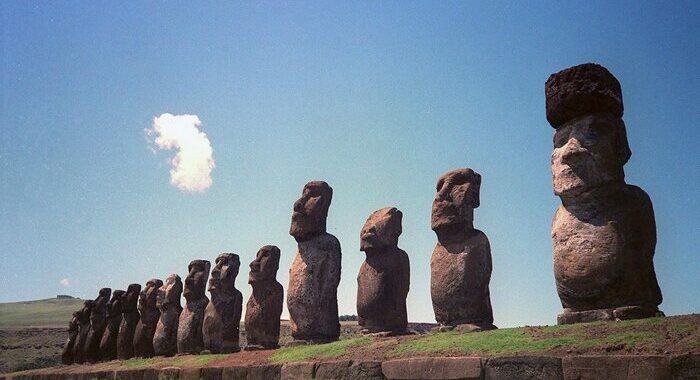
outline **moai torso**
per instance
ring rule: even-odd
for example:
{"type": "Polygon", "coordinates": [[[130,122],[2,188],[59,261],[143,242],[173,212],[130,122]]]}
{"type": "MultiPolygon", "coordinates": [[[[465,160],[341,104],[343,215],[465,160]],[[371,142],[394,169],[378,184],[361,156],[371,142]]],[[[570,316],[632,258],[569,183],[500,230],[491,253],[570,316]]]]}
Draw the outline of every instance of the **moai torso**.
{"type": "Polygon", "coordinates": [[[397,247],[398,239],[401,232],[401,224],[402,214],[397,208],[388,207],[376,211],[368,218],[360,234],[361,242],[361,250],[366,253],[366,259],[362,264],[357,279],[358,285],[357,304],[358,322],[363,328],[362,333],[371,333],[386,332],[394,334],[401,334],[406,332],[407,322],[406,299],[409,290],[410,280],[410,271],[408,255],[404,251],[397,247]]]}
{"type": "Polygon", "coordinates": [[[206,308],[202,328],[203,332],[204,348],[213,353],[230,353],[240,351],[239,341],[242,306],[242,293],[235,288],[235,280],[239,272],[240,262],[238,255],[231,253],[223,253],[218,256],[209,281],[209,289],[211,296],[211,301],[206,308]]]}
{"type": "Polygon", "coordinates": [[[160,317],[157,324],[153,339],[153,345],[155,354],[159,356],[171,356],[177,354],[177,332],[179,317],[183,309],[180,300],[183,288],[182,282],[180,278],[177,274],[171,274],[166,280],[165,284],[158,289],[157,303],[160,313],[160,317]]]}
{"type": "Polygon", "coordinates": [[[117,342],[119,330],[122,319],[122,315],[121,300],[125,292],[122,290],[116,290],[112,293],[112,297],[107,306],[107,312],[106,316],[107,320],[107,326],[100,342],[100,360],[113,360],[117,358],[117,342]]]}
{"type": "Polygon", "coordinates": [[[546,84],[547,118],[555,129],[552,168],[554,191],[563,202],[555,214],[552,225],[552,234],[554,250],[554,268],[558,294],[565,310],[558,316],[558,323],[585,322],[595,320],[627,319],[655,316],[662,298],[652,265],[656,241],[656,231],[652,204],[647,194],[639,188],[625,183],[623,166],[631,154],[627,141],[625,126],[622,120],[622,97],[619,83],[603,66],[586,64],[567,69],[550,77],[546,84]]]}
{"type": "Polygon", "coordinates": [[[134,354],[133,340],[135,332],[140,316],[137,307],[138,300],[141,289],[141,284],[130,284],[122,297],[121,303],[122,309],[122,319],[117,340],[117,359],[124,360],[132,358],[134,354]]]}
{"type": "Polygon", "coordinates": [[[86,360],[91,363],[101,360],[100,349],[100,344],[107,325],[107,305],[110,299],[111,292],[111,288],[102,288],[99,292],[98,296],[94,301],[94,305],[90,316],[91,324],[90,331],[87,338],[86,349],[86,360]]]}
{"type": "Polygon", "coordinates": [[[209,274],[210,262],[205,260],[194,260],[189,264],[188,269],[189,273],[185,281],[184,290],[184,296],[186,300],[186,304],[179,317],[177,333],[177,350],[179,354],[200,354],[204,349],[204,344],[202,332],[202,327],[205,311],[209,301],[205,294],[206,285],[209,274]]]}
{"type": "Polygon", "coordinates": [[[164,283],[159,279],[152,279],[147,282],[146,286],[140,293],[138,309],[139,310],[140,318],[135,330],[134,339],[134,356],[147,358],[155,355],[153,344],[153,339],[155,332],[156,326],[160,317],[160,312],[156,305],[158,290],[164,283]]]}
{"type": "Polygon", "coordinates": [[[61,362],[64,364],[69,365],[74,363],[74,356],[73,351],[75,342],[77,338],[79,330],[79,321],[81,312],[76,310],[73,314],[68,326],[68,338],[64,347],[61,357],[61,362]]]}
{"type": "Polygon", "coordinates": [[[74,345],[73,354],[74,362],[80,364],[85,363],[85,350],[90,329],[90,318],[94,302],[95,301],[90,300],[85,301],[78,320],[78,327],[79,325],[78,334],[74,345]]]}
{"type": "Polygon", "coordinates": [[[332,190],[326,182],[314,181],[306,184],[301,198],[295,202],[290,233],[297,240],[298,250],[289,272],[289,282],[287,298],[292,336],[296,341],[325,342],[339,339],[340,327],[338,318],[337,289],[340,280],[341,262],[341,250],[340,243],[333,235],[326,233],[326,219],[332,196],[332,190]]]}
{"type": "Polygon", "coordinates": [[[282,312],[284,297],[283,286],[276,281],[276,274],[279,267],[280,251],[277,246],[264,246],[256,253],[256,258],[250,265],[249,283],[252,287],[252,293],[246,305],[245,326],[247,344],[246,350],[265,348],[269,349],[279,347],[280,317],[282,312]]]}

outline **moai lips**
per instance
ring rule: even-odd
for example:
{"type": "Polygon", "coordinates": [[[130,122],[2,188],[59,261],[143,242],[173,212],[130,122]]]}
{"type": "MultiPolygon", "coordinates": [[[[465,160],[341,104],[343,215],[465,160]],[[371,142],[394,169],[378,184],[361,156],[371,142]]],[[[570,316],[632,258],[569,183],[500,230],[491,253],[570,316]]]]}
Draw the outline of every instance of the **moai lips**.
{"type": "Polygon", "coordinates": [[[203,332],[204,348],[212,353],[230,353],[240,351],[239,340],[239,333],[242,310],[242,294],[235,286],[235,280],[239,272],[240,260],[238,255],[231,253],[222,253],[216,259],[209,283],[209,289],[211,296],[211,301],[206,308],[202,328],[203,332]]]}
{"type": "Polygon", "coordinates": [[[283,286],[275,279],[279,267],[280,251],[278,247],[270,245],[266,245],[257,252],[255,260],[250,264],[249,283],[252,287],[252,293],[247,303],[245,321],[246,340],[247,340],[246,350],[277,348],[279,346],[280,318],[282,312],[284,297],[283,286]]]}

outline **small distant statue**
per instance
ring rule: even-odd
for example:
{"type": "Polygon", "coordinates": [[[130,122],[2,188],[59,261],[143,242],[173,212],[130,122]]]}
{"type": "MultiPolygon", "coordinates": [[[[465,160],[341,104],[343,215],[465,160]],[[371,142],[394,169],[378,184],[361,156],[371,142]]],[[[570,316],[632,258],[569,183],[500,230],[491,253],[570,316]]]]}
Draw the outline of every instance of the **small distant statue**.
{"type": "Polygon", "coordinates": [[[141,285],[134,283],[128,286],[126,293],[124,293],[121,300],[122,312],[123,318],[120,327],[117,340],[117,357],[121,360],[131,359],[134,355],[133,339],[140,316],[137,306],[139,296],[141,289],[141,285]]]}
{"type": "Polygon", "coordinates": [[[75,342],[73,353],[74,363],[81,364],[85,362],[85,350],[90,329],[90,319],[92,310],[95,302],[91,300],[86,300],[83,307],[80,312],[78,322],[78,335],[75,342]]]}
{"type": "Polygon", "coordinates": [[[68,326],[68,339],[64,347],[61,357],[61,362],[64,364],[69,365],[74,363],[74,347],[79,331],[79,321],[81,317],[81,311],[72,312],[73,314],[68,326]]]}
{"type": "Polygon", "coordinates": [[[106,316],[107,322],[107,326],[100,342],[100,359],[104,361],[115,360],[117,357],[117,341],[120,327],[122,320],[122,313],[121,300],[126,291],[120,290],[114,290],[111,298],[107,306],[107,312],[106,316]]]}
{"type": "Polygon", "coordinates": [[[324,181],[312,181],[305,185],[301,197],[294,204],[290,233],[298,243],[298,250],[289,272],[289,281],[287,303],[290,316],[291,333],[294,340],[293,344],[302,343],[323,343],[337,340],[340,333],[340,326],[338,316],[337,289],[340,280],[341,266],[341,247],[336,237],[326,232],[326,219],[332,196],[332,188],[324,181]]]}
{"type": "Polygon", "coordinates": [[[211,295],[211,301],[206,308],[203,323],[203,332],[204,348],[212,353],[230,353],[240,351],[239,340],[240,323],[242,311],[242,294],[235,286],[235,280],[239,272],[240,260],[238,255],[231,253],[222,253],[216,258],[209,282],[209,291],[211,295]]]}
{"type": "Polygon", "coordinates": [[[436,321],[447,329],[458,327],[463,331],[474,331],[494,329],[489,287],[492,270],[492,259],[489,241],[485,234],[473,226],[473,211],[480,205],[479,198],[481,176],[470,168],[449,171],[438,179],[437,190],[432,209],[431,227],[439,239],[431,258],[431,295],[436,321]]]}
{"type": "Polygon", "coordinates": [[[147,358],[155,356],[153,344],[153,340],[157,324],[160,317],[160,311],[156,305],[158,290],[164,283],[159,279],[151,279],[146,283],[146,287],[140,292],[139,302],[138,307],[140,318],[135,330],[133,345],[134,345],[134,356],[147,358]]]}
{"type": "Polygon", "coordinates": [[[276,275],[279,268],[280,254],[280,249],[272,245],[265,245],[257,252],[256,257],[250,264],[249,283],[252,287],[252,293],[247,303],[245,319],[245,328],[247,343],[245,350],[270,349],[279,348],[280,320],[284,299],[284,291],[282,286],[276,279],[276,275]]]}
{"type": "Polygon", "coordinates": [[[177,333],[177,346],[179,354],[200,354],[204,349],[204,345],[202,328],[205,311],[209,301],[205,294],[206,286],[210,268],[210,262],[206,260],[193,260],[188,267],[188,274],[185,280],[184,295],[186,302],[185,307],[179,317],[177,333]]]}
{"type": "Polygon", "coordinates": [[[159,356],[171,356],[177,354],[177,332],[179,317],[183,309],[180,302],[183,286],[180,276],[176,274],[170,274],[166,280],[164,285],[159,288],[157,294],[157,306],[160,311],[160,318],[157,325],[153,339],[153,345],[155,354],[159,356]]]}
{"type": "Polygon", "coordinates": [[[94,363],[101,360],[100,349],[100,344],[105,330],[107,326],[107,307],[111,294],[111,288],[101,288],[98,297],[95,299],[90,318],[91,322],[90,332],[88,334],[85,352],[85,358],[87,362],[94,363]]]}
{"type": "Polygon", "coordinates": [[[399,237],[402,231],[402,212],[393,207],[386,207],[372,213],[368,218],[360,234],[360,250],[366,252],[366,258],[361,267],[357,278],[358,286],[357,303],[358,321],[363,333],[377,333],[394,335],[407,333],[407,321],[406,298],[409,290],[410,278],[410,270],[408,254],[397,246],[399,237]]]}
{"type": "Polygon", "coordinates": [[[601,320],[644,318],[656,316],[662,299],[653,264],[656,241],[656,227],[652,203],[648,195],[638,187],[625,183],[623,166],[631,156],[624,123],[621,84],[605,67],[590,63],[566,69],[550,76],[545,85],[547,119],[555,129],[554,146],[551,159],[554,193],[560,197],[562,203],[553,218],[552,235],[554,250],[554,270],[557,289],[564,310],[558,317],[558,323],[563,324],[601,320]]]}

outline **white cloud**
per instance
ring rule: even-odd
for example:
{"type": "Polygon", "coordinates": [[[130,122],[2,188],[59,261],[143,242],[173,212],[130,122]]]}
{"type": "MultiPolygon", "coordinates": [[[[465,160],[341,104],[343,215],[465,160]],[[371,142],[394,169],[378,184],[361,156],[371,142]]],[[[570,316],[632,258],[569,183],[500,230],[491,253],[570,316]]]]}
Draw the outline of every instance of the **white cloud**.
{"type": "Polygon", "coordinates": [[[64,287],[70,287],[72,283],[72,281],[68,278],[64,278],[59,281],[59,283],[64,287]]]}
{"type": "Polygon", "coordinates": [[[153,119],[152,128],[145,130],[148,137],[154,138],[153,143],[158,149],[164,150],[177,149],[177,154],[171,159],[170,183],[183,191],[190,192],[203,192],[210,188],[212,184],[211,172],[215,166],[213,155],[213,149],[207,135],[199,129],[201,122],[197,115],[173,115],[169,113],[165,113],[153,119]]]}

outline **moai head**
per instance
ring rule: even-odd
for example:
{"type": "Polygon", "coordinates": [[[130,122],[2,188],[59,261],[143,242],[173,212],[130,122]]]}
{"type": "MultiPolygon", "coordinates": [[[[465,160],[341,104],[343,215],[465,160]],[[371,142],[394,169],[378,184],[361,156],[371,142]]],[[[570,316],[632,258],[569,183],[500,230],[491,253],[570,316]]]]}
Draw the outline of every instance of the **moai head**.
{"type": "Polygon", "coordinates": [[[206,260],[193,260],[188,267],[188,274],[185,280],[184,295],[185,299],[189,302],[205,298],[205,291],[210,268],[210,262],[206,260]]]}
{"type": "Polygon", "coordinates": [[[468,168],[458,169],[443,174],[438,180],[436,189],[437,191],[432,208],[431,226],[434,231],[455,225],[470,225],[473,221],[473,209],[479,207],[479,194],[480,190],[481,176],[473,170],[468,168]]]}
{"type": "Polygon", "coordinates": [[[107,305],[110,299],[111,292],[112,294],[111,288],[102,288],[99,292],[98,296],[94,301],[94,309],[100,311],[98,312],[104,313],[106,310],[107,305]]]}
{"type": "Polygon", "coordinates": [[[215,265],[211,272],[211,277],[209,281],[209,291],[213,294],[219,293],[224,294],[231,294],[235,285],[235,280],[239,272],[240,266],[240,261],[239,256],[233,253],[222,253],[215,259],[215,265]]]}
{"type": "Polygon", "coordinates": [[[146,285],[140,293],[139,298],[139,309],[143,312],[142,310],[146,308],[155,306],[156,299],[158,290],[164,283],[159,279],[152,279],[147,281],[146,285]]]}
{"type": "Polygon", "coordinates": [[[281,253],[278,247],[271,245],[264,246],[256,253],[256,258],[250,263],[249,284],[259,281],[273,281],[276,279],[276,275],[279,268],[279,262],[281,253]]]}
{"type": "Polygon", "coordinates": [[[166,279],[164,285],[158,288],[157,295],[157,308],[163,308],[169,305],[173,305],[180,306],[180,299],[183,289],[183,285],[180,276],[176,274],[170,274],[166,279]]]}
{"type": "Polygon", "coordinates": [[[394,246],[397,246],[399,237],[402,231],[402,212],[394,207],[386,207],[373,212],[366,221],[360,233],[360,251],[366,251],[369,249],[376,249],[394,246]]]}
{"type": "Polygon", "coordinates": [[[110,317],[118,315],[122,313],[122,298],[126,291],[120,290],[115,290],[112,294],[112,298],[110,300],[108,304],[107,311],[108,316],[110,317]]]}
{"type": "Polygon", "coordinates": [[[315,235],[326,232],[326,222],[328,210],[331,203],[332,195],[332,189],[325,181],[311,181],[305,185],[301,197],[294,204],[290,233],[298,242],[307,240],[315,235]]]}
{"type": "Polygon", "coordinates": [[[624,123],[621,118],[623,112],[622,95],[620,85],[616,78],[604,67],[594,64],[585,64],[566,69],[550,76],[545,86],[548,122],[556,129],[553,141],[554,147],[551,158],[554,193],[561,197],[576,196],[607,184],[624,182],[624,173],[623,166],[631,156],[624,123]]]}
{"type": "Polygon", "coordinates": [[[121,304],[122,312],[125,313],[131,312],[136,310],[139,297],[141,289],[141,284],[134,283],[129,285],[126,292],[122,296],[121,300],[121,304]]]}

